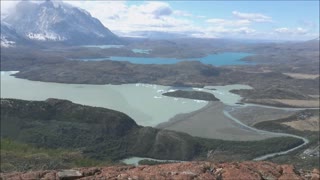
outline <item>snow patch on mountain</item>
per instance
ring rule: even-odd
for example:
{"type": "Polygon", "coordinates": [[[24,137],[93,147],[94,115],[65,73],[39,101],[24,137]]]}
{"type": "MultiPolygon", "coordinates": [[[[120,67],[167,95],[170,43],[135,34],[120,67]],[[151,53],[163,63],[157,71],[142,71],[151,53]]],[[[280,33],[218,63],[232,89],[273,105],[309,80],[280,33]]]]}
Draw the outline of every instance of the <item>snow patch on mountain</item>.
{"type": "Polygon", "coordinates": [[[87,11],[62,2],[63,1],[53,1],[47,0],[44,2],[22,1],[17,4],[15,10],[10,13],[3,21],[10,24],[20,36],[26,39],[37,41],[41,41],[62,42],[68,44],[121,44],[122,40],[120,39],[107,28],[103,26],[99,20],[91,16],[87,11]]]}
{"type": "Polygon", "coordinates": [[[1,47],[7,48],[11,47],[15,47],[15,44],[17,44],[13,41],[8,40],[5,36],[1,35],[1,47]]]}
{"type": "Polygon", "coordinates": [[[63,41],[67,39],[65,38],[60,36],[54,33],[30,33],[28,34],[27,35],[27,36],[29,39],[42,41],[46,41],[50,40],[55,41],[63,41]]]}

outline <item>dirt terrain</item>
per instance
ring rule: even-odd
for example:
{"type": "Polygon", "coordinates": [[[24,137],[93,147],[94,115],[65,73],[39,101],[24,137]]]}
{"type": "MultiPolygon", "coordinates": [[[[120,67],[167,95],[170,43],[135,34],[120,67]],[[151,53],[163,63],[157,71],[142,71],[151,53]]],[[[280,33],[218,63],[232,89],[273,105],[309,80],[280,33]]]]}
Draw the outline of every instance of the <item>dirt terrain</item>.
{"type": "Polygon", "coordinates": [[[319,77],[319,75],[315,74],[310,74],[296,73],[282,73],[289,76],[293,78],[300,79],[314,79],[319,77]]]}
{"type": "Polygon", "coordinates": [[[243,102],[250,103],[266,105],[278,107],[292,107],[311,108],[315,108],[319,107],[319,100],[315,98],[315,99],[310,100],[292,99],[273,99],[269,98],[271,99],[249,99],[243,100],[243,102]]]}
{"type": "Polygon", "coordinates": [[[229,140],[243,141],[250,140],[259,140],[269,138],[275,136],[269,135],[262,135],[244,128],[230,119],[224,115],[223,111],[225,106],[220,102],[210,102],[207,106],[197,111],[192,112],[184,114],[180,114],[174,117],[169,121],[161,124],[156,127],[158,128],[172,130],[180,132],[184,132],[194,136],[206,138],[229,140]]]}
{"type": "Polygon", "coordinates": [[[238,118],[242,122],[250,126],[252,126],[256,123],[262,122],[265,121],[280,119],[286,118],[290,116],[295,114],[297,112],[269,108],[259,107],[247,106],[249,107],[245,107],[235,108],[230,114],[236,118],[238,118]]]}
{"type": "Polygon", "coordinates": [[[289,106],[298,107],[319,107],[319,100],[300,100],[284,99],[272,99],[270,100],[275,101],[289,106]]]}
{"type": "Polygon", "coordinates": [[[268,162],[248,162],[218,163],[216,164],[208,162],[187,162],[183,163],[166,164],[151,166],[120,166],[102,167],[82,168],[70,170],[53,171],[40,171],[19,173],[17,172],[13,173],[1,174],[1,179],[5,180],[28,179],[46,179],[50,180],[67,179],[79,180],[104,179],[124,180],[129,179],[135,180],[142,179],[155,179],[159,180],[170,179],[174,179],[179,180],[183,179],[188,180],[196,179],[219,180],[234,180],[232,179],[247,180],[275,179],[282,180],[319,180],[319,169],[315,169],[311,171],[296,170],[292,165],[280,165],[268,162]]]}
{"type": "Polygon", "coordinates": [[[282,123],[300,131],[319,131],[319,117],[312,116],[312,117],[303,120],[299,120],[288,122],[286,122],[282,123]]]}

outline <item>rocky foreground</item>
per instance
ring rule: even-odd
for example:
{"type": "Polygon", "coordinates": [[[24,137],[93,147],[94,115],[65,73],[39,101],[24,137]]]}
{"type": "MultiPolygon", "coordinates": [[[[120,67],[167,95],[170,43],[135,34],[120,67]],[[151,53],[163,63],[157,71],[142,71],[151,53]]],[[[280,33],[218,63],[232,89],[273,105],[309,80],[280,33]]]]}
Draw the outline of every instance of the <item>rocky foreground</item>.
{"type": "Polygon", "coordinates": [[[231,179],[256,180],[266,179],[270,180],[274,179],[283,180],[298,180],[302,179],[319,180],[319,169],[315,169],[311,172],[309,171],[297,170],[291,165],[279,165],[269,162],[246,162],[222,163],[218,164],[207,162],[187,162],[183,163],[166,164],[151,166],[116,166],[104,167],[82,168],[76,168],[72,170],[64,170],[58,171],[54,170],[46,171],[24,172],[4,173],[1,174],[1,179],[5,180],[22,179],[48,179],[57,180],[62,179],[66,180],[75,179],[87,180],[96,179],[124,179],[128,180],[153,179],[159,180],[164,179],[181,179],[185,180],[192,179],[203,179],[218,180],[231,179]]]}

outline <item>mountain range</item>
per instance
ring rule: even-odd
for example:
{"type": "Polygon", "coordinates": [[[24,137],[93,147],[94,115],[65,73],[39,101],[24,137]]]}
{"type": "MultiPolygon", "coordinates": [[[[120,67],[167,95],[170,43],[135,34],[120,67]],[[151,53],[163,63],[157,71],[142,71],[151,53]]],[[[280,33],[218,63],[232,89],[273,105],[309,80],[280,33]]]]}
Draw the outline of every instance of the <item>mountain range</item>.
{"type": "MultiPolygon", "coordinates": [[[[96,18],[92,17],[90,13],[87,11],[59,1],[46,0],[42,2],[22,1],[17,4],[15,9],[1,19],[1,47],[11,47],[28,43],[29,46],[31,42],[38,43],[56,43],[68,45],[84,45],[115,44],[121,44],[126,43],[124,39],[117,36],[106,27],[96,18]]],[[[135,35],[134,36],[147,38],[150,39],[161,39],[184,38],[189,37],[186,35],[177,33],[173,33],[153,31],[142,31],[131,32],[135,35]]],[[[319,43],[319,37],[311,42],[315,43],[319,43]]]]}
{"type": "Polygon", "coordinates": [[[1,25],[1,47],[7,47],[12,46],[26,40],[40,42],[57,42],[70,45],[95,44],[121,44],[122,40],[114,34],[97,19],[93,17],[86,11],[61,2],[55,2],[48,0],[41,3],[35,3],[28,1],[22,1],[17,4],[14,11],[3,18],[1,25]]]}

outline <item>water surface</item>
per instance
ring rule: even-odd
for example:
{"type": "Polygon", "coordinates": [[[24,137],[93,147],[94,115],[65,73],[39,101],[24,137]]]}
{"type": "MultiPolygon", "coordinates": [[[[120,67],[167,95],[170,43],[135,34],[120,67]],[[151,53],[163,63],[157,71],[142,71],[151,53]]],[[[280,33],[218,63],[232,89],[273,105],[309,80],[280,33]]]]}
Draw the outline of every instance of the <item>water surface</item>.
{"type": "Polygon", "coordinates": [[[94,48],[106,49],[113,48],[121,48],[125,46],[123,45],[85,45],[80,47],[94,48]]]}
{"type": "Polygon", "coordinates": [[[101,61],[105,60],[122,61],[127,61],[136,64],[175,64],[179,62],[186,61],[199,61],[203,63],[204,64],[210,64],[215,66],[236,65],[245,65],[252,64],[254,63],[249,63],[245,61],[241,61],[242,58],[252,55],[253,54],[245,53],[225,52],[227,53],[211,54],[205,57],[199,58],[182,59],[172,58],[149,57],[130,57],[114,56],[102,58],[86,58],[76,59],[74,60],[91,61],[101,61]]]}
{"type": "Polygon", "coordinates": [[[135,53],[146,54],[150,54],[151,49],[133,49],[131,50],[135,53]]]}
{"type": "Polygon", "coordinates": [[[148,160],[160,162],[182,162],[184,161],[174,160],[163,160],[150,158],[142,157],[132,157],[125,159],[124,159],[120,161],[128,165],[135,165],[135,166],[139,165],[139,161],[144,160],[148,160]]]}
{"type": "Polygon", "coordinates": [[[109,85],[94,85],[72,84],[52,83],[26,80],[16,78],[9,75],[13,72],[1,72],[1,98],[12,98],[28,100],[45,100],[48,98],[54,98],[70,100],[72,102],[86,105],[102,107],[117,110],[125,113],[135,120],[139,125],[148,126],[154,126],[162,122],[168,121],[169,119],[177,114],[189,112],[199,109],[205,106],[208,102],[198,102],[188,99],[181,99],[163,96],[162,93],[170,89],[170,87],[157,85],[139,84],[109,85]]]}
{"type": "MultiPolygon", "coordinates": [[[[148,126],[155,126],[168,120],[178,114],[191,112],[199,109],[207,105],[207,101],[178,98],[163,96],[162,94],[169,91],[174,91],[178,89],[172,87],[166,86],[146,84],[139,84],[107,85],[70,84],[57,83],[33,81],[16,78],[12,75],[17,72],[1,72],[1,98],[12,98],[28,100],[45,100],[48,98],[54,98],[70,100],[75,103],[112,109],[125,113],[135,120],[139,125],[148,126]]],[[[224,103],[228,105],[233,105],[241,99],[240,96],[230,93],[229,90],[234,89],[248,88],[247,86],[239,85],[230,85],[226,86],[211,86],[216,89],[215,91],[201,88],[196,90],[210,91],[211,92],[224,103]]]]}
{"type": "Polygon", "coordinates": [[[216,98],[220,99],[224,104],[229,105],[236,105],[240,102],[242,98],[240,95],[229,92],[232,90],[248,89],[252,89],[252,87],[247,85],[237,84],[232,84],[234,85],[220,86],[207,86],[202,89],[198,89],[198,90],[202,90],[206,92],[209,92],[214,94],[216,98]]]}

